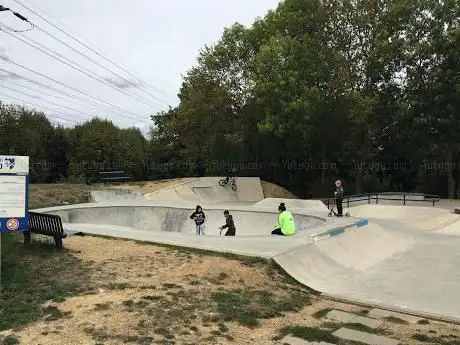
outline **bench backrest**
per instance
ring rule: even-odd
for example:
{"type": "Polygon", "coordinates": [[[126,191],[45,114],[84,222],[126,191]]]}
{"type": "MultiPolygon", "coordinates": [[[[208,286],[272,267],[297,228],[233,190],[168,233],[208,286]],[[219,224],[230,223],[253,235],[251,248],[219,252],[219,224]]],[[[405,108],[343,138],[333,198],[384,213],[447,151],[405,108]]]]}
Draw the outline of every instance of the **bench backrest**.
{"type": "Polygon", "coordinates": [[[56,215],[46,214],[33,212],[29,212],[29,218],[28,227],[30,231],[35,231],[44,233],[55,234],[63,234],[63,229],[62,222],[60,217],[56,215]]]}

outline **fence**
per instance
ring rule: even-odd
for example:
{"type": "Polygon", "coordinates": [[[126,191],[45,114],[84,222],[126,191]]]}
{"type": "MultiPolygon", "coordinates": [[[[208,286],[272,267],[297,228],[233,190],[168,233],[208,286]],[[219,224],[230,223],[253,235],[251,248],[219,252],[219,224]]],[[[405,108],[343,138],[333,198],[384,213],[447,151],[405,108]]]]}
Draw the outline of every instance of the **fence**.
{"type": "MultiPolygon", "coordinates": [[[[388,193],[364,194],[357,195],[345,196],[343,200],[343,204],[348,208],[352,204],[378,204],[387,201],[400,201],[405,206],[408,202],[423,203],[431,203],[433,207],[438,203],[440,199],[438,195],[434,195],[419,193],[410,193],[390,192],[388,193]]],[[[322,199],[322,202],[330,209],[331,206],[335,204],[335,198],[322,199]]]]}

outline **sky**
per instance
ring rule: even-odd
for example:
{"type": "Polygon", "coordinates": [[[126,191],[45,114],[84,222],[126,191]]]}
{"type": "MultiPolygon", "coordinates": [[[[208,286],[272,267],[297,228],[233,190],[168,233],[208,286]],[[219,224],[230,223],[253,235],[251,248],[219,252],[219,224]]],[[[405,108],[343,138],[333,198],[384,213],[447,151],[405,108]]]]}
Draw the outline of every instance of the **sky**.
{"type": "Polygon", "coordinates": [[[37,27],[29,31],[18,33],[10,30],[26,30],[30,28],[29,24],[16,18],[11,12],[0,11],[0,101],[18,104],[41,110],[58,123],[70,125],[85,121],[94,116],[111,119],[117,125],[123,127],[138,127],[146,134],[151,123],[150,115],[178,104],[177,96],[184,74],[195,64],[200,48],[217,42],[225,28],[237,22],[250,26],[257,17],[263,17],[269,9],[277,8],[278,0],[79,0],[0,0],[0,5],[9,8],[25,17],[37,27]],[[66,33],[79,39],[97,51],[98,55],[70,38],[66,33]],[[46,54],[60,54],[59,59],[70,64],[77,64],[73,68],[46,54]],[[64,31],[60,31],[35,14],[40,15],[64,31]],[[129,74],[104,59],[108,59],[125,69],[129,74]],[[38,50],[27,43],[34,45],[44,51],[38,50]]]}

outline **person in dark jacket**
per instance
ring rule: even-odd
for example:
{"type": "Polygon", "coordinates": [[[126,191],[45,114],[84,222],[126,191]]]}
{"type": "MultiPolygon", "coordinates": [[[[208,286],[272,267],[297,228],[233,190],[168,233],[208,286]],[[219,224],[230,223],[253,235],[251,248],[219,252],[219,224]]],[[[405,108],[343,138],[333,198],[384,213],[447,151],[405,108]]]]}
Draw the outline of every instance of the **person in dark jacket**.
{"type": "Polygon", "coordinates": [[[232,214],[231,216],[228,210],[224,210],[224,215],[226,219],[226,224],[218,228],[221,230],[225,229],[226,228],[228,229],[226,233],[225,232],[225,236],[235,236],[236,230],[233,219],[232,214]]]}
{"type": "Polygon", "coordinates": [[[335,183],[336,189],[334,192],[335,196],[335,201],[337,206],[338,216],[341,217],[343,216],[343,209],[342,202],[343,204],[344,191],[342,186],[342,182],[339,180],[338,179],[335,183]]]}
{"type": "Polygon", "coordinates": [[[197,205],[196,208],[195,213],[194,211],[190,217],[190,219],[194,219],[196,226],[196,234],[199,235],[205,235],[205,215],[200,205],[197,205]]]}

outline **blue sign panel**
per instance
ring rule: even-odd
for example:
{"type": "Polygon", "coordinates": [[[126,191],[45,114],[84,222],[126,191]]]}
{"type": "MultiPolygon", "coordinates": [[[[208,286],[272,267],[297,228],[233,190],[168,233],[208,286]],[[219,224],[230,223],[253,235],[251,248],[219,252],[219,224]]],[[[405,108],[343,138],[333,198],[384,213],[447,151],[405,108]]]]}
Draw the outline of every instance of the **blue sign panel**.
{"type": "Polygon", "coordinates": [[[29,156],[0,156],[0,232],[15,232],[28,230],[28,200],[29,168],[29,156]]]}

